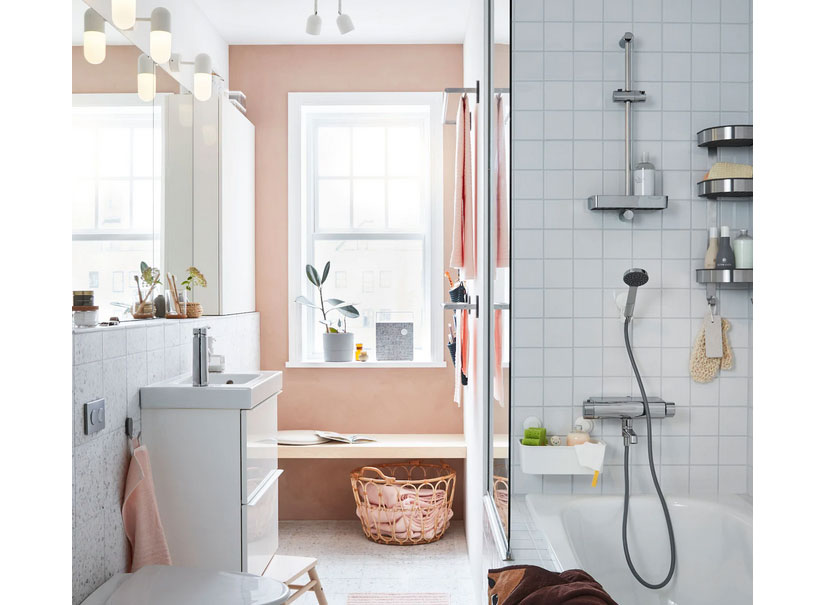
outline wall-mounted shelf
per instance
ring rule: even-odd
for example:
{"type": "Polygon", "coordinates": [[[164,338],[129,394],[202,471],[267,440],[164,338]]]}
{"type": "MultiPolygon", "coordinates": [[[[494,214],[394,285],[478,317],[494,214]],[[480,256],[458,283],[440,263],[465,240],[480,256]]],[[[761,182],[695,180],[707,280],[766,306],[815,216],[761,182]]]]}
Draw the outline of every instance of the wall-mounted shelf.
{"type": "Polygon", "coordinates": [[[753,269],[696,269],[696,282],[702,284],[753,284],[753,269]]]}
{"type": "Polygon", "coordinates": [[[722,178],[704,180],[697,183],[697,192],[698,196],[710,199],[729,198],[753,198],[753,178],[722,178]]]}
{"type": "MultiPolygon", "coordinates": [[[[575,446],[524,446],[519,439],[518,448],[522,472],[529,474],[564,475],[593,475],[594,469],[580,465],[575,446]]],[[[594,440],[594,444],[603,442],[594,440]]],[[[564,440],[566,436],[559,436],[564,440]]]]}
{"type": "Polygon", "coordinates": [[[701,147],[732,147],[753,146],[753,125],[723,125],[704,129],[697,133],[697,144],[701,147]]]}

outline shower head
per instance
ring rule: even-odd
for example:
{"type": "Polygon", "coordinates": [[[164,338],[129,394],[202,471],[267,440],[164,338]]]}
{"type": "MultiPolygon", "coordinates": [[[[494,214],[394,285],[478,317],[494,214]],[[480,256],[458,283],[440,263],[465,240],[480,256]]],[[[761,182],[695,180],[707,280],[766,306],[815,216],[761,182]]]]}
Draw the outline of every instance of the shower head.
{"type": "Polygon", "coordinates": [[[646,284],[650,278],[644,269],[638,268],[632,268],[624,273],[623,278],[624,283],[629,286],[629,290],[624,311],[624,318],[632,318],[635,305],[636,293],[637,288],[646,284]]]}

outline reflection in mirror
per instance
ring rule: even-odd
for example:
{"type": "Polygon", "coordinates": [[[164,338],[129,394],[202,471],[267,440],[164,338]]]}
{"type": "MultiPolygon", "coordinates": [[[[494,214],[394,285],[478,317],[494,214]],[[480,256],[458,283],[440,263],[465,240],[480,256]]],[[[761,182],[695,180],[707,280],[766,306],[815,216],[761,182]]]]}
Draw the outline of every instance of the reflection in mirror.
{"type": "Polygon", "coordinates": [[[106,54],[102,62],[92,65],[84,58],[82,22],[88,6],[80,0],[74,0],[72,89],[73,95],[73,159],[72,206],[73,262],[72,289],[93,291],[99,319],[132,319],[137,309],[141,262],[158,269],[162,281],[151,289],[141,282],[142,297],[152,304],[141,311],[162,312],[166,271],[184,272],[192,260],[192,95],[185,91],[165,72],[154,66],[157,93],[150,102],[138,97],[138,58],[142,53],[109,24],[105,24],[106,54]]]}
{"type": "Polygon", "coordinates": [[[495,263],[490,267],[493,296],[493,315],[494,369],[491,376],[489,411],[493,442],[493,459],[490,467],[489,487],[502,527],[505,538],[509,545],[510,489],[511,472],[510,455],[511,432],[515,439],[517,427],[510,428],[510,250],[510,97],[510,1],[497,0],[492,3],[491,21],[493,26],[492,66],[494,93],[494,109],[490,149],[494,180],[490,188],[493,207],[490,238],[494,248],[495,263]]]}

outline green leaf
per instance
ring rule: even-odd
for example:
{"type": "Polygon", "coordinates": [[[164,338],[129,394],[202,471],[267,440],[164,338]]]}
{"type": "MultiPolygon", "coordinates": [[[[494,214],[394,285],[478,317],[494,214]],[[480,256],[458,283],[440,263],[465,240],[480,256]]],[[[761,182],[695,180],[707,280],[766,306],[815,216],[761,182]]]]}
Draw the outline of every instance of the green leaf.
{"type": "Polygon", "coordinates": [[[149,268],[148,264],[144,261],[141,261],[140,265],[140,269],[141,273],[145,273],[149,268]]]}
{"type": "Polygon", "coordinates": [[[328,327],[329,333],[339,333],[339,331],[337,329],[330,326],[328,327]]]}
{"type": "Polygon", "coordinates": [[[295,299],[295,302],[299,303],[303,305],[308,306],[312,308],[319,309],[320,307],[319,306],[314,304],[311,300],[304,296],[300,296],[295,299]]]}
{"type": "Polygon", "coordinates": [[[360,315],[359,311],[352,305],[343,305],[345,306],[337,307],[334,309],[346,317],[351,318],[358,318],[360,315]]]}
{"type": "Polygon", "coordinates": [[[306,273],[309,280],[314,286],[319,287],[321,283],[317,270],[311,265],[307,263],[306,268],[306,273]]]}
{"type": "Polygon", "coordinates": [[[323,271],[322,277],[321,280],[321,284],[323,284],[326,280],[328,276],[330,269],[330,265],[332,264],[328,260],[323,271]]]}

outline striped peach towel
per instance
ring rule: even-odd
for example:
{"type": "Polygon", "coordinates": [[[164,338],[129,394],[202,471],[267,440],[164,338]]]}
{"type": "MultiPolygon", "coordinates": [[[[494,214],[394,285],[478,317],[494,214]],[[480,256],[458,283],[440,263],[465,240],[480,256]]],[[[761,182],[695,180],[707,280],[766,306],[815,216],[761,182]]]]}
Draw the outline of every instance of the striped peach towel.
{"type": "Polygon", "coordinates": [[[152,565],[172,565],[171,560],[157,505],[148,451],[145,446],[141,445],[134,449],[127,475],[122,513],[125,532],[132,547],[132,555],[131,572],[135,572],[143,566],[152,565]]]}

